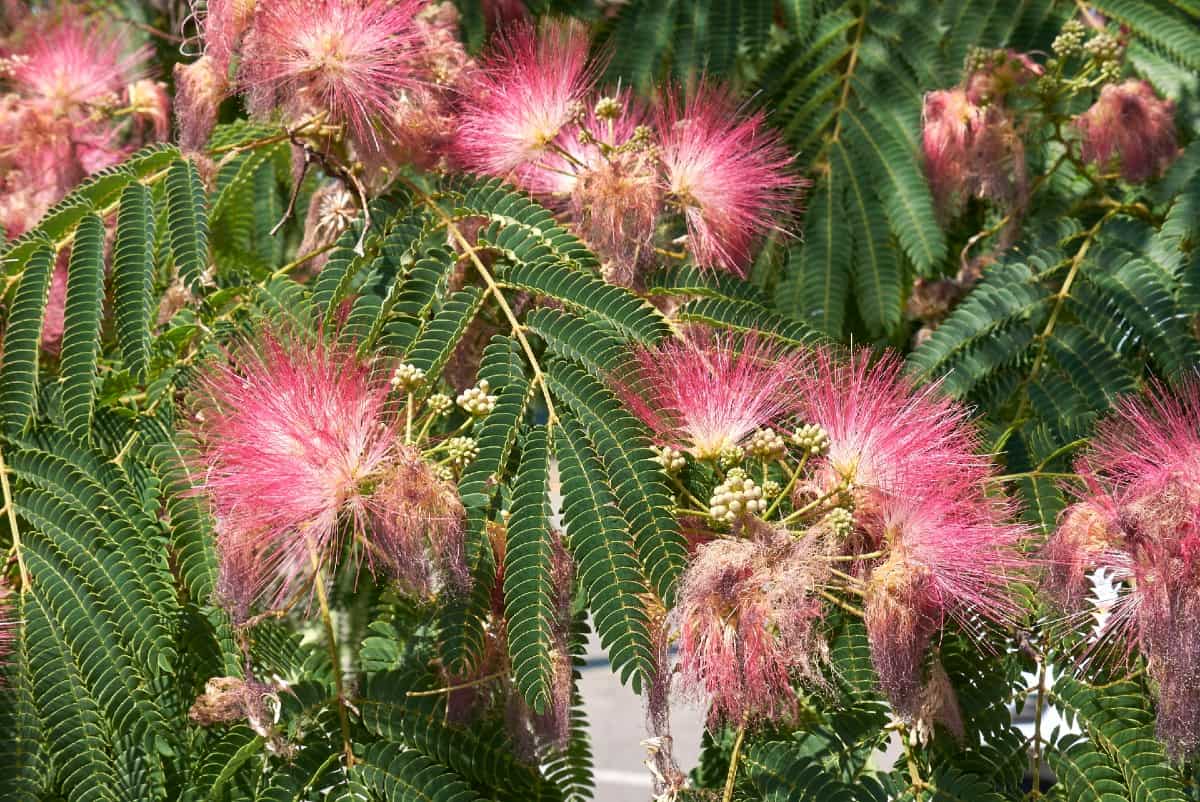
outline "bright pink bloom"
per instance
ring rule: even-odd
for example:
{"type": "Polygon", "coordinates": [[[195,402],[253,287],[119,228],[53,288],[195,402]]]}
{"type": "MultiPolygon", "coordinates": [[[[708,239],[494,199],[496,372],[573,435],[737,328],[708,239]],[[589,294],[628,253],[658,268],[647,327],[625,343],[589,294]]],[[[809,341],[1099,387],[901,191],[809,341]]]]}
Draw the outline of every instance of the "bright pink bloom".
{"type": "Polygon", "coordinates": [[[912,719],[919,715],[923,698],[925,658],[934,635],[953,617],[967,632],[976,632],[980,620],[1006,624],[1017,618],[1020,608],[1015,595],[1019,583],[1025,580],[1028,563],[1019,548],[1028,533],[1025,527],[1004,522],[1011,511],[1008,506],[976,494],[968,487],[956,497],[885,496],[876,509],[865,514],[861,525],[873,541],[869,548],[885,550],[887,556],[868,573],[865,617],[873,661],[882,686],[897,713],[912,719]]]}
{"type": "Polygon", "coordinates": [[[819,684],[820,649],[816,629],[823,608],[815,592],[829,563],[814,554],[815,538],[798,539],[790,533],[766,530],[749,539],[719,539],[703,545],[685,573],[673,615],[679,630],[679,668],[683,685],[691,694],[710,700],[709,724],[741,722],[745,715],[753,719],[782,719],[795,711],[796,697],[792,681],[802,678],[819,684]]]}
{"type": "Polygon", "coordinates": [[[1174,394],[1158,384],[1145,396],[1124,399],[1098,429],[1091,449],[1078,461],[1077,470],[1087,480],[1077,503],[1068,509],[1047,549],[1047,556],[1060,562],[1055,568],[1072,580],[1089,569],[1110,568],[1118,582],[1126,581],[1105,625],[1102,641],[1124,641],[1126,652],[1136,646],[1146,658],[1148,670],[1159,686],[1158,733],[1175,757],[1194,753],[1200,745],[1200,423],[1200,385],[1194,380],[1174,394]]]}
{"type": "Polygon", "coordinates": [[[231,366],[214,366],[204,376],[198,388],[202,401],[195,426],[204,478],[199,488],[210,498],[218,523],[225,589],[241,608],[253,599],[275,604],[288,597],[308,574],[310,549],[326,561],[335,561],[340,551],[339,523],[348,519],[358,531],[364,531],[370,516],[368,491],[394,463],[398,430],[383,408],[390,388],[385,378],[374,375],[370,367],[322,344],[265,335],[257,346],[244,345],[231,366]]]}
{"type": "Polygon", "coordinates": [[[1122,177],[1131,182],[1141,182],[1161,174],[1178,156],[1174,117],[1174,103],[1158,98],[1150,84],[1144,81],[1131,79],[1120,84],[1106,85],[1094,105],[1076,118],[1073,124],[1080,133],[1081,154],[1084,161],[1104,166],[1116,163],[1119,167],[1122,177]]]}
{"type": "Polygon", "coordinates": [[[634,348],[630,372],[614,377],[614,385],[628,407],[647,424],[662,442],[689,451],[699,459],[715,458],[727,449],[736,446],[759,428],[780,423],[796,406],[796,369],[802,357],[757,334],[735,335],[698,330],[682,340],[669,340],[657,346],[634,348]]]}
{"type": "Polygon", "coordinates": [[[728,270],[742,276],[750,260],[752,245],[771,229],[782,231],[786,218],[798,211],[799,193],[807,183],[795,174],[792,156],[776,133],[766,127],[764,113],[745,114],[726,91],[704,84],[685,104],[673,99],[666,102],[659,121],[660,156],[664,172],[664,188],[679,205],[687,225],[690,251],[696,264],[703,268],[728,270]]]}
{"type": "Polygon", "coordinates": [[[890,353],[875,361],[868,350],[858,350],[845,359],[825,348],[812,351],[811,370],[800,372],[801,386],[795,391],[801,400],[799,416],[806,423],[817,424],[825,430],[831,444],[817,465],[816,476],[824,493],[843,481],[852,482],[858,502],[867,505],[879,494],[922,498],[980,484],[989,471],[987,460],[977,454],[978,438],[965,407],[941,394],[936,386],[919,388],[903,375],[903,363],[890,353]]]}
{"type": "Polygon", "coordinates": [[[505,177],[535,165],[549,151],[580,108],[579,104],[594,82],[595,68],[588,61],[589,40],[586,29],[575,23],[545,24],[540,31],[522,24],[501,35],[465,86],[456,144],[458,158],[466,168],[483,174],[505,177]]]}
{"type": "Polygon", "coordinates": [[[329,123],[345,126],[352,141],[361,151],[378,152],[387,143],[393,102],[399,94],[422,86],[416,70],[423,38],[414,20],[423,0],[275,0],[256,9],[252,29],[247,33],[238,80],[245,89],[250,111],[260,116],[279,108],[293,122],[324,111],[329,123]]]}

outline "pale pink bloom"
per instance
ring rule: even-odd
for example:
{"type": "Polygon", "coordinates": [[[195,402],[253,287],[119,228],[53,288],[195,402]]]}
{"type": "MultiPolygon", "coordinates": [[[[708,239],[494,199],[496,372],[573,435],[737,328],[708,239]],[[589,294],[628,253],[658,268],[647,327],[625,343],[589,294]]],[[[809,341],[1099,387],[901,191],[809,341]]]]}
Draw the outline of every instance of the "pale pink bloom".
{"type": "Polygon", "coordinates": [[[186,152],[194,152],[204,147],[216,124],[219,105],[231,90],[226,78],[219,70],[219,66],[207,55],[187,64],[177,64],[174,69],[176,88],[175,107],[180,147],[186,152]]]}
{"type": "Polygon", "coordinates": [[[1179,153],[1176,137],[1173,102],[1158,98],[1150,84],[1142,80],[1131,79],[1119,84],[1106,84],[1094,105],[1072,122],[1080,135],[1081,155],[1084,161],[1103,166],[1117,165],[1123,178],[1131,182],[1141,182],[1160,175],[1172,163],[1179,153]]]}
{"type": "Polygon", "coordinates": [[[245,39],[238,81],[245,90],[251,113],[262,116],[278,109],[293,123],[324,112],[330,124],[345,126],[351,140],[361,151],[378,152],[387,144],[392,106],[398,94],[418,88],[422,83],[416,71],[423,41],[415,20],[423,0],[274,0],[257,8],[252,26],[245,39]]]}
{"type": "Polygon", "coordinates": [[[764,530],[747,539],[719,539],[701,546],[683,577],[673,618],[679,631],[679,672],[684,689],[694,696],[709,700],[709,724],[742,722],[743,718],[780,720],[794,712],[797,701],[793,681],[801,679],[820,684],[818,665],[823,657],[816,628],[823,610],[816,592],[829,563],[816,554],[815,538],[799,539],[787,532],[764,530]]]}
{"type": "Polygon", "coordinates": [[[1138,648],[1147,660],[1148,671],[1159,687],[1158,732],[1173,756],[1193,754],[1200,745],[1200,424],[1200,386],[1194,379],[1174,392],[1155,384],[1145,396],[1122,399],[1112,416],[1100,424],[1092,448],[1081,457],[1076,468],[1086,481],[1047,548],[1047,557],[1059,559],[1058,569],[1073,577],[1089,569],[1107,568],[1121,585],[1119,598],[1110,610],[1101,642],[1116,642],[1118,653],[1138,648]],[[1100,517],[1096,524],[1081,533],[1080,519],[1100,517]]]}
{"type": "Polygon", "coordinates": [[[130,51],[121,30],[93,19],[67,14],[28,33],[9,61],[9,75],[12,86],[22,96],[42,103],[54,115],[63,116],[92,105],[113,100],[130,84],[139,79],[150,53],[148,49],[130,51]]]}
{"type": "Polygon", "coordinates": [[[842,482],[850,483],[860,504],[868,505],[881,494],[915,498],[960,491],[963,486],[981,485],[989,470],[988,461],[977,453],[979,437],[970,422],[967,408],[941,394],[937,385],[919,387],[903,375],[903,364],[897,356],[889,353],[875,360],[869,350],[858,350],[844,358],[830,349],[814,349],[796,392],[800,400],[799,417],[806,423],[821,425],[830,440],[827,451],[816,463],[815,473],[821,492],[828,492],[842,482]]]}
{"type": "Polygon", "coordinates": [[[164,83],[147,79],[142,79],[130,85],[127,90],[127,105],[138,129],[148,127],[152,134],[143,138],[161,140],[168,138],[170,123],[170,100],[164,83]]]}
{"type": "Polygon", "coordinates": [[[547,23],[539,30],[520,24],[500,36],[464,87],[456,143],[457,156],[465,168],[483,174],[506,177],[534,165],[554,148],[594,81],[596,69],[588,60],[589,41],[586,29],[578,23],[547,23]]]}
{"type": "Polygon", "coordinates": [[[635,347],[628,372],[613,377],[614,386],[630,410],[649,426],[658,440],[705,460],[739,444],[760,427],[779,424],[794,410],[797,402],[796,372],[801,356],[756,333],[740,335],[697,329],[681,340],[672,339],[653,347],[635,347]]]}
{"type": "Polygon", "coordinates": [[[310,552],[326,563],[336,562],[341,550],[340,523],[348,521],[357,532],[363,532],[372,516],[369,493],[395,464],[397,435],[395,421],[384,412],[389,383],[350,354],[332,350],[321,343],[268,335],[239,349],[232,365],[212,365],[203,376],[197,389],[201,400],[194,425],[203,475],[198,489],[209,498],[218,521],[224,595],[240,609],[253,599],[275,605],[291,595],[308,576],[310,552]]]}
{"type": "Polygon", "coordinates": [[[1005,522],[1012,510],[1007,505],[979,495],[973,487],[963,487],[960,493],[934,496],[885,496],[875,510],[865,513],[861,525],[871,540],[864,548],[885,550],[886,557],[868,573],[865,618],[874,664],[883,689],[897,712],[911,719],[919,715],[923,695],[925,658],[932,639],[951,618],[969,633],[976,633],[981,621],[1009,625],[1019,617],[1020,606],[1015,595],[1030,565],[1019,548],[1028,534],[1026,527],[1005,522]]]}
{"type": "MultiPolygon", "coordinates": [[[[231,62],[240,47],[243,37],[252,23],[256,6],[256,0],[206,0],[201,26],[204,48],[204,55],[210,59],[217,73],[223,78],[229,78],[228,74],[231,62]]],[[[263,6],[275,1],[269,0],[263,6]]]]}
{"type": "Polygon", "coordinates": [[[766,126],[764,113],[745,114],[727,91],[704,84],[684,104],[672,98],[665,103],[658,122],[664,189],[678,205],[687,224],[689,249],[695,263],[702,268],[721,269],[744,275],[754,243],[771,230],[783,231],[788,218],[798,211],[799,192],[808,184],[794,171],[793,158],[778,135],[766,126]]]}

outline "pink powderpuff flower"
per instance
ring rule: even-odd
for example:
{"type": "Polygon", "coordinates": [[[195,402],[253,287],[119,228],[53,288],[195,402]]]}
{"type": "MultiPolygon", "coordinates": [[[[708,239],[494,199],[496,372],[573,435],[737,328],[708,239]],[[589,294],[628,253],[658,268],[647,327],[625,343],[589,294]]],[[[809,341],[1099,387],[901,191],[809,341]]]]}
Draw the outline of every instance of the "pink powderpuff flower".
{"type": "Polygon", "coordinates": [[[693,696],[709,700],[709,726],[752,720],[783,720],[795,711],[796,699],[793,681],[801,678],[820,685],[818,666],[823,657],[816,628],[823,610],[815,590],[823,581],[828,562],[817,553],[819,541],[765,528],[748,539],[719,539],[701,546],[683,577],[673,618],[679,632],[679,672],[683,688],[693,696]]]}
{"type": "Polygon", "coordinates": [[[462,89],[461,108],[456,141],[456,156],[465,168],[483,174],[508,178],[522,170],[536,166],[539,159],[552,152],[563,131],[581,109],[580,103],[595,81],[596,66],[588,60],[589,42],[587,32],[580,24],[557,22],[544,24],[539,31],[528,25],[518,25],[501,35],[462,89]]]}
{"type": "Polygon", "coordinates": [[[1118,569],[1121,574],[1126,572],[1126,559],[1119,547],[1119,510],[1113,500],[1096,483],[1085,476],[1085,481],[1089,481],[1089,498],[1070,505],[1059,516],[1055,532],[1042,550],[1041,558],[1044,565],[1043,588],[1055,603],[1069,613],[1074,614],[1084,610],[1091,591],[1089,574],[1099,568],[1118,569]]]}
{"type": "Polygon", "coordinates": [[[630,410],[651,428],[656,437],[666,444],[691,452],[698,459],[711,459],[738,445],[757,429],[775,423],[792,412],[797,404],[796,373],[802,356],[774,343],[759,333],[737,335],[696,328],[681,340],[669,340],[655,347],[635,347],[628,372],[613,376],[613,385],[630,410]]]}
{"type": "Polygon", "coordinates": [[[205,56],[209,58],[218,74],[223,78],[228,78],[232,60],[239,50],[243,38],[253,22],[257,1],[253,0],[206,0],[203,15],[199,15],[192,0],[193,14],[199,16],[205,56]]]}
{"type": "Polygon", "coordinates": [[[874,664],[882,687],[897,713],[911,720],[919,716],[923,698],[925,657],[933,638],[949,619],[956,619],[968,633],[976,634],[981,620],[1008,625],[1020,615],[1016,592],[1028,573],[1029,563],[1019,548],[1028,535],[1027,527],[1005,522],[1011,512],[1008,505],[974,494],[970,487],[954,496],[886,496],[875,510],[865,515],[864,528],[876,541],[868,547],[886,551],[886,556],[866,577],[865,621],[874,664]]]}
{"type": "Polygon", "coordinates": [[[919,388],[904,376],[900,358],[889,353],[876,361],[865,348],[843,358],[826,348],[813,349],[795,393],[800,400],[798,415],[806,423],[819,425],[829,438],[829,447],[813,468],[819,492],[829,492],[843,483],[851,487],[859,507],[870,508],[881,495],[916,498],[960,492],[962,488],[979,487],[989,471],[988,461],[977,454],[978,438],[966,407],[940,394],[936,385],[919,388]]]}
{"type": "Polygon", "coordinates": [[[729,93],[710,85],[702,85],[685,104],[670,98],[664,105],[658,124],[664,189],[678,205],[687,224],[689,249],[696,264],[702,268],[726,270],[744,277],[753,244],[770,230],[783,231],[787,219],[797,212],[801,190],[809,184],[793,170],[793,158],[777,134],[766,128],[764,113],[743,114],[729,93]]]}
{"type": "Polygon", "coordinates": [[[394,463],[398,432],[393,419],[384,413],[389,384],[368,366],[321,343],[265,333],[259,343],[245,343],[234,356],[232,365],[214,365],[202,376],[198,389],[200,402],[193,431],[198,444],[203,479],[196,489],[209,498],[219,524],[224,594],[244,608],[249,599],[276,605],[289,597],[308,576],[310,552],[326,563],[335,562],[342,546],[340,523],[349,521],[357,534],[364,532],[372,514],[369,490],[394,463]]]}
{"type": "Polygon", "coordinates": [[[416,70],[423,40],[414,19],[424,0],[274,0],[257,8],[251,29],[246,35],[238,80],[245,91],[250,112],[261,117],[279,108],[292,123],[324,112],[329,123],[345,127],[357,149],[370,153],[379,152],[387,142],[391,108],[397,95],[422,86],[416,70]]]}
{"type": "MultiPolygon", "coordinates": [[[[1200,384],[1194,379],[1173,393],[1161,385],[1153,385],[1145,396],[1122,399],[1114,413],[1099,426],[1091,449],[1078,460],[1077,470],[1085,479],[1084,489],[1076,491],[1077,502],[1064,517],[1047,550],[1050,555],[1063,555],[1092,569],[1109,568],[1120,585],[1120,595],[1111,609],[1099,642],[1123,645],[1126,655],[1136,646],[1146,658],[1149,675],[1159,684],[1158,733],[1173,757],[1194,754],[1200,746],[1200,441],[1200,384]],[[1080,539],[1075,518],[1097,508],[1104,511],[1099,547],[1086,548],[1072,545],[1080,539]]],[[[1084,571],[1068,562],[1067,570],[1084,571]]]]}
{"type": "Polygon", "coordinates": [[[1174,116],[1174,103],[1159,98],[1147,81],[1130,79],[1120,84],[1107,84],[1091,108],[1077,117],[1072,123],[1080,135],[1081,155],[1084,161],[1105,167],[1116,163],[1124,179],[1135,184],[1162,174],[1178,155],[1174,116]]]}
{"type": "Polygon", "coordinates": [[[170,116],[170,101],[164,83],[147,79],[142,79],[130,85],[127,89],[127,104],[136,126],[139,131],[147,127],[152,133],[148,136],[140,137],[149,140],[164,140],[169,136],[170,116]]]}
{"type": "Polygon", "coordinates": [[[180,147],[185,152],[196,152],[205,146],[217,122],[218,108],[231,89],[226,77],[219,70],[217,64],[207,55],[189,64],[177,64],[174,69],[176,89],[175,107],[180,147]]]}
{"type": "Polygon", "coordinates": [[[21,96],[36,102],[52,115],[62,117],[83,111],[88,107],[112,101],[128,86],[140,78],[150,54],[149,48],[130,51],[121,30],[72,14],[67,14],[44,24],[27,34],[22,44],[9,59],[8,69],[11,85],[21,96]]]}

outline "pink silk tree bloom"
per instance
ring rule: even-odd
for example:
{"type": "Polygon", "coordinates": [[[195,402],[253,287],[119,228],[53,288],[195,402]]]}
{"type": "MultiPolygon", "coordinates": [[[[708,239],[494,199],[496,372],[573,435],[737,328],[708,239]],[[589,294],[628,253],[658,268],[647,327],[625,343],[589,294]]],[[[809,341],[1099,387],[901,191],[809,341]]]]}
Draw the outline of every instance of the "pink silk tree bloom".
{"type": "Polygon", "coordinates": [[[1048,558],[1059,558],[1058,570],[1077,575],[1088,569],[1109,568],[1119,585],[1119,595],[1101,632],[1101,641],[1114,643],[1119,653],[1139,649],[1146,659],[1149,675],[1158,684],[1159,696],[1157,731],[1171,755],[1178,757],[1194,754],[1200,746],[1200,423],[1200,384],[1194,379],[1173,393],[1163,385],[1153,385],[1144,396],[1122,399],[1111,416],[1100,424],[1091,449],[1078,460],[1077,471],[1086,479],[1047,548],[1048,558]],[[1080,519],[1099,518],[1082,536],[1080,519]]]}
{"type": "Polygon", "coordinates": [[[231,88],[225,76],[219,69],[219,65],[208,56],[203,56],[194,62],[175,65],[174,72],[176,88],[175,109],[180,147],[184,152],[195,152],[203,148],[216,125],[219,106],[228,94],[231,88]]]}
{"type": "Polygon", "coordinates": [[[247,343],[235,354],[232,365],[213,365],[203,375],[198,388],[200,402],[194,427],[203,479],[197,489],[210,499],[218,523],[224,595],[242,609],[250,599],[276,605],[292,595],[310,574],[310,553],[327,563],[335,563],[343,545],[341,523],[348,522],[359,536],[376,512],[368,492],[394,465],[398,432],[392,418],[384,413],[389,384],[368,366],[323,344],[266,334],[256,344],[247,343]]]}
{"type": "Polygon", "coordinates": [[[69,14],[52,20],[29,32],[9,60],[9,77],[14,90],[22,96],[38,103],[50,114],[61,117],[74,113],[85,112],[87,107],[111,101],[128,86],[140,78],[150,53],[148,48],[131,51],[121,30],[91,19],[69,14]]]}
{"type": "Polygon", "coordinates": [[[703,84],[684,104],[672,98],[665,103],[658,123],[664,189],[677,204],[687,225],[689,250],[695,263],[702,268],[726,270],[743,277],[755,242],[772,229],[783,233],[786,220],[798,210],[799,195],[808,182],[796,175],[792,156],[777,134],[766,127],[764,113],[744,114],[727,91],[703,84]]]}
{"type": "Polygon", "coordinates": [[[541,158],[553,152],[562,132],[581,110],[580,103],[595,81],[596,67],[588,61],[589,41],[586,29],[576,23],[545,23],[540,30],[521,24],[502,34],[463,87],[456,143],[457,158],[465,168],[482,174],[521,180],[520,171],[534,167],[541,158]]]}
{"type": "Polygon", "coordinates": [[[844,358],[829,349],[815,349],[807,363],[809,369],[799,371],[800,385],[795,391],[801,400],[798,415],[806,423],[820,425],[830,440],[827,451],[814,466],[819,493],[829,492],[841,483],[850,485],[859,505],[868,508],[882,495],[917,498],[960,492],[963,487],[981,487],[989,469],[987,460],[977,454],[978,438],[966,407],[940,394],[936,386],[918,387],[903,375],[903,363],[894,355],[886,355],[876,361],[866,348],[844,358]]]}
{"type": "MultiPolygon", "coordinates": [[[[241,44],[243,37],[251,26],[257,4],[256,0],[206,0],[205,7],[200,23],[204,55],[209,58],[218,74],[224,78],[228,78],[231,63],[241,44]]],[[[196,13],[195,5],[193,1],[193,13],[196,13]]]]}
{"type": "Polygon", "coordinates": [[[423,0],[273,0],[256,9],[253,24],[246,36],[237,81],[244,88],[251,113],[262,116],[279,109],[291,123],[323,113],[330,124],[345,126],[350,139],[358,149],[371,153],[381,151],[388,139],[392,106],[400,92],[416,90],[423,83],[416,71],[423,41],[414,17],[423,5],[423,0]]]}
{"type": "Polygon", "coordinates": [[[818,684],[822,681],[817,667],[823,658],[816,626],[823,612],[817,592],[829,563],[816,553],[821,548],[818,538],[802,538],[765,528],[748,539],[718,539],[701,546],[682,579],[677,605],[672,615],[678,629],[680,679],[685,690],[693,696],[709,700],[709,726],[752,720],[783,720],[795,711],[796,697],[792,682],[800,678],[818,684]]]}
{"type": "Polygon", "coordinates": [[[758,428],[779,422],[796,408],[796,371],[802,357],[758,334],[737,335],[700,329],[690,333],[682,340],[671,339],[655,347],[635,347],[628,372],[613,377],[613,385],[630,410],[650,427],[656,438],[668,445],[691,452],[697,459],[711,459],[740,444],[758,428]]]}
{"type": "Polygon", "coordinates": [[[934,637],[950,619],[956,619],[967,633],[978,634],[979,621],[1008,624],[1018,617],[1020,609],[1015,593],[1026,578],[1029,564],[1019,548],[1029,533],[1024,526],[1006,523],[1011,510],[1004,504],[974,494],[974,488],[964,487],[961,493],[930,498],[888,496],[867,518],[863,528],[876,539],[868,548],[884,551],[886,556],[866,576],[865,620],[874,664],[882,687],[897,713],[911,720],[919,716],[925,689],[924,661],[934,637]]]}
{"type": "Polygon", "coordinates": [[[1077,117],[1072,123],[1080,135],[1081,155],[1084,161],[1104,167],[1116,164],[1125,180],[1135,183],[1144,181],[1162,174],[1179,153],[1176,137],[1173,102],[1159,98],[1147,81],[1131,79],[1119,84],[1106,85],[1091,108],[1077,117]]]}

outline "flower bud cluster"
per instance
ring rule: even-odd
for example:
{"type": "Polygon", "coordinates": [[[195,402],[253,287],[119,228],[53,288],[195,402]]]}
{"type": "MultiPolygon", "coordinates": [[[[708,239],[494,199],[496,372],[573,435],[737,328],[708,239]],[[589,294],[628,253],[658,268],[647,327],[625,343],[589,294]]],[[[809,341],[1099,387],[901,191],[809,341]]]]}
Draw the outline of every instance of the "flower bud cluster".
{"type": "Polygon", "coordinates": [[[452,465],[459,468],[463,467],[472,461],[478,456],[479,450],[477,442],[474,438],[464,436],[452,437],[446,442],[445,449],[452,465]]]}
{"type": "Polygon", "coordinates": [[[488,393],[490,383],[485,379],[481,379],[476,387],[469,388],[457,397],[457,405],[469,414],[475,417],[484,417],[489,414],[496,408],[497,397],[488,393]]]}
{"type": "Polygon", "coordinates": [[[454,405],[453,401],[448,395],[441,393],[437,393],[432,395],[427,399],[426,404],[432,414],[436,416],[444,415],[450,412],[454,405]]]}
{"type": "Polygon", "coordinates": [[[751,437],[747,449],[750,454],[764,460],[773,460],[781,458],[785,455],[787,446],[783,437],[773,429],[760,428],[751,437]]]}
{"type": "Polygon", "coordinates": [[[669,474],[675,474],[682,470],[686,465],[686,460],[682,452],[669,446],[663,446],[655,449],[656,453],[655,459],[663,468],[669,474]]]}
{"type": "Polygon", "coordinates": [[[410,392],[424,383],[426,376],[425,371],[407,362],[396,367],[390,380],[393,387],[405,392],[410,392]]]}
{"type": "Polygon", "coordinates": [[[1065,58],[1081,53],[1086,38],[1087,30],[1086,26],[1077,20],[1073,19],[1064,23],[1059,34],[1052,43],[1052,51],[1061,58],[1065,58]]]}
{"type": "Polygon", "coordinates": [[[792,442],[814,456],[819,455],[828,448],[830,441],[828,434],[821,426],[814,424],[805,424],[797,429],[792,436],[792,442]]]}
{"type": "Polygon", "coordinates": [[[716,487],[710,500],[709,513],[717,520],[731,523],[743,515],[755,515],[765,509],[763,489],[759,486],[740,469],[732,469],[728,474],[725,481],[716,487]]]}

